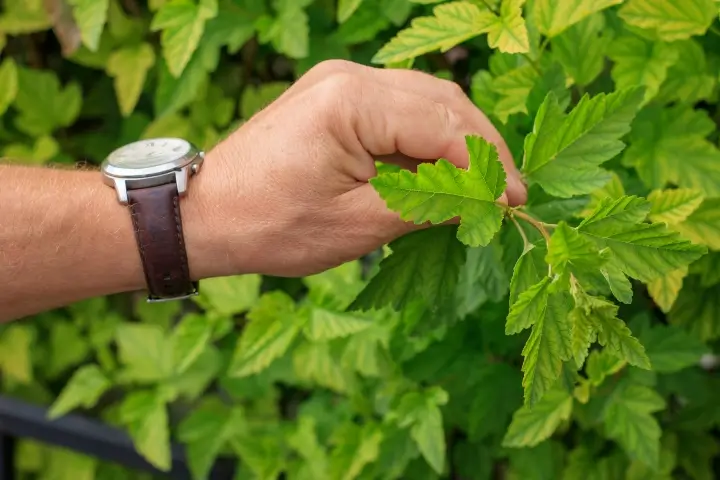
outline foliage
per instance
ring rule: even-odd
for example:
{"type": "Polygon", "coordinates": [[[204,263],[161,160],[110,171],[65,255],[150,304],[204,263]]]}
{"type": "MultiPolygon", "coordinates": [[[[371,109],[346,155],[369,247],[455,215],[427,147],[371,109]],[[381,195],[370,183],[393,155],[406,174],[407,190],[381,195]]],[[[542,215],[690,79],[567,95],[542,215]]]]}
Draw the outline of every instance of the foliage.
{"type": "MultiPolygon", "coordinates": [[[[0,153],[32,164],[98,162],[113,148],[139,138],[180,135],[207,149],[285,90],[292,81],[323,59],[341,58],[378,66],[421,69],[459,82],[504,135],[530,189],[527,205],[513,208],[496,201],[507,183],[494,146],[475,136],[466,137],[470,165],[466,171],[442,159],[410,171],[387,168],[370,181],[389,206],[410,222],[440,224],[459,216],[459,224],[425,228],[395,241],[380,253],[305,279],[281,279],[251,275],[202,281],[200,296],[181,304],[146,304],[138,294],[93,299],[1,327],[0,366],[3,393],[50,406],[51,418],[80,411],[128,431],[142,455],[161,470],[170,467],[170,442],[185,444],[194,478],[205,478],[218,455],[240,458],[238,478],[339,479],[459,478],[612,479],[714,478],[720,384],[707,368],[720,339],[720,159],[719,140],[720,10],[712,0],[627,0],[149,0],[6,0],[0,18],[0,153]]],[[[115,479],[122,470],[73,453],[25,441],[18,450],[19,468],[29,476],[115,479]]]]}

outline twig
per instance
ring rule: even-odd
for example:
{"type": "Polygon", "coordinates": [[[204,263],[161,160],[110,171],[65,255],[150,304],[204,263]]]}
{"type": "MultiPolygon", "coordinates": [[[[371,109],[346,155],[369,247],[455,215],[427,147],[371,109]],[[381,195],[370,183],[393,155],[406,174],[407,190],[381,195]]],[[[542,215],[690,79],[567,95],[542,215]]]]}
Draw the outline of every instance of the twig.
{"type": "Polygon", "coordinates": [[[543,222],[539,221],[526,213],[519,210],[511,210],[511,215],[516,216],[520,218],[529,223],[539,231],[544,238],[548,244],[550,240],[550,236],[547,231],[543,222]]]}
{"type": "Polygon", "coordinates": [[[520,234],[523,240],[524,244],[524,249],[526,249],[530,243],[528,238],[522,227],[512,214],[509,217],[516,227],[520,234]]]}

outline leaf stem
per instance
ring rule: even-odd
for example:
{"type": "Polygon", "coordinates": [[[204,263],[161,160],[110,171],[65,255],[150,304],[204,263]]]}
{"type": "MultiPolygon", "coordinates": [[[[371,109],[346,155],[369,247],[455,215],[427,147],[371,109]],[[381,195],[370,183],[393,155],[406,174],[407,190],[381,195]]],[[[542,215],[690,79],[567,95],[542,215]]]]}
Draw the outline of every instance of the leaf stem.
{"type": "Polygon", "coordinates": [[[516,209],[510,210],[510,216],[516,216],[522,219],[537,229],[541,234],[548,244],[550,240],[550,236],[546,228],[546,224],[538,220],[524,212],[516,209]]]}
{"type": "Polygon", "coordinates": [[[510,215],[509,217],[516,227],[521,236],[523,240],[524,245],[524,249],[527,249],[530,244],[530,242],[524,230],[520,224],[513,215],[510,215]]]}
{"type": "Polygon", "coordinates": [[[489,0],[481,0],[481,1],[487,8],[490,11],[494,14],[499,16],[499,12],[487,1],[489,0]]]}

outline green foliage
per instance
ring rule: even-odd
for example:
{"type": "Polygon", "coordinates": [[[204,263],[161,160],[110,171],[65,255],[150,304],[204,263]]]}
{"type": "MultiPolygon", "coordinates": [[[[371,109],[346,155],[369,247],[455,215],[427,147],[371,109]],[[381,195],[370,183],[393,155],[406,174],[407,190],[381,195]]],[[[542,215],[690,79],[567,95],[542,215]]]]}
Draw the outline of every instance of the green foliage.
{"type": "MultiPolygon", "coordinates": [[[[530,191],[527,205],[512,208],[501,202],[507,179],[494,146],[474,134],[466,137],[470,168],[461,168],[444,159],[422,164],[413,172],[382,164],[371,183],[390,208],[412,223],[427,224],[370,256],[304,279],[285,279],[248,275],[203,280],[200,295],[183,303],[149,304],[131,294],[89,300],[0,327],[0,386],[2,393],[49,406],[51,419],[73,412],[94,416],[128,432],[141,455],[162,470],[170,466],[171,440],[185,445],[193,478],[204,479],[219,455],[239,459],[238,479],[390,480],[395,479],[715,479],[720,384],[708,368],[720,340],[720,99],[720,3],[710,0],[624,0],[57,0],[6,0],[0,16],[0,153],[30,164],[99,162],[116,146],[148,136],[183,136],[207,149],[283,93],[298,77],[324,59],[341,58],[375,66],[420,69],[459,82],[503,135],[530,191]]],[[[24,440],[16,453],[23,478],[147,478],[71,452],[24,440]]]]}

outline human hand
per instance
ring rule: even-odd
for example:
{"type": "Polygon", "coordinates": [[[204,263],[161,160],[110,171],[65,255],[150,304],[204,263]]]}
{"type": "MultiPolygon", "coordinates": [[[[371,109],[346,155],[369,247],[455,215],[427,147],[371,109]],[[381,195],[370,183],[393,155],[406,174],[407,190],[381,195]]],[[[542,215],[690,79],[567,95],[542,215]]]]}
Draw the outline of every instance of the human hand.
{"type": "MultiPolygon", "coordinates": [[[[367,180],[376,175],[375,159],[413,169],[421,162],[445,158],[457,166],[466,168],[468,164],[465,135],[476,134],[495,144],[508,177],[508,188],[499,201],[515,205],[525,202],[526,192],[505,142],[484,114],[476,108],[456,84],[417,71],[378,69],[343,61],[327,61],[311,69],[278,99],[260,112],[208,153],[202,172],[192,184],[190,193],[202,219],[202,228],[192,228],[187,249],[202,249],[205,261],[210,257],[217,268],[202,268],[214,274],[257,273],[280,276],[303,276],[319,272],[357,258],[415,229],[429,226],[402,221],[396,212],[391,212],[367,180]]],[[[193,251],[189,251],[192,270],[193,251]]]]}

